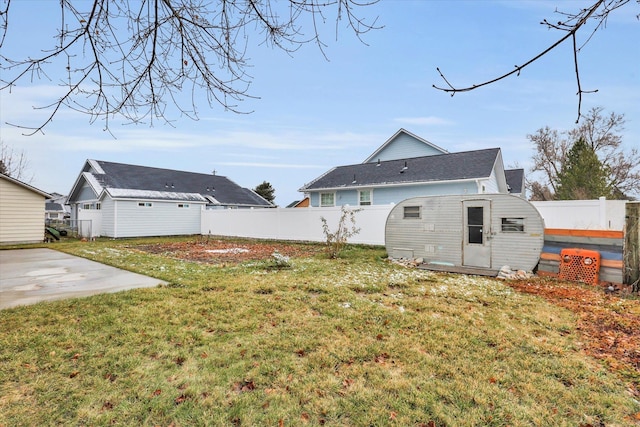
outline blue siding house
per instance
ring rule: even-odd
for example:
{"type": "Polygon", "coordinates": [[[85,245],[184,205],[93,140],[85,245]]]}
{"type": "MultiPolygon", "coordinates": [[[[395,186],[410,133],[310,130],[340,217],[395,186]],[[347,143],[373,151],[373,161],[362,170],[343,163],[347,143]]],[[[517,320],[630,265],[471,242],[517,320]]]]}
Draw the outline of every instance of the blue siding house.
{"type": "Polygon", "coordinates": [[[516,183],[513,193],[523,195],[524,170],[519,169],[506,173],[503,164],[501,149],[497,148],[451,153],[401,128],[388,140],[361,163],[334,167],[298,190],[306,194],[312,207],[323,207],[349,205],[354,206],[375,205],[396,203],[411,197],[435,195],[458,195],[492,193],[511,193],[511,188],[507,176],[516,183]]]}

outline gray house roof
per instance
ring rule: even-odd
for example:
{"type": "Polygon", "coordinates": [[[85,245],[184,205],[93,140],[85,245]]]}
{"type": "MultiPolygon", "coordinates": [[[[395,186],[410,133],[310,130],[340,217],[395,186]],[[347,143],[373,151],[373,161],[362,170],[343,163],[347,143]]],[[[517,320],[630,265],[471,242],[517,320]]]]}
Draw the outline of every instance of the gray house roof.
{"type": "MultiPolygon", "coordinates": [[[[251,190],[241,187],[229,179],[223,176],[182,171],[94,160],[88,160],[80,176],[94,189],[99,196],[103,191],[114,198],[197,201],[215,205],[238,206],[270,207],[274,206],[251,190]]],[[[70,199],[74,197],[74,193],[80,189],[77,181],[70,195],[70,199]]]]}
{"type": "Polygon", "coordinates": [[[512,169],[508,170],[505,170],[505,176],[507,184],[509,188],[509,193],[521,194],[524,193],[524,185],[525,181],[524,176],[524,169],[512,169]]]}
{"type": "Polygon", "coordinates": [[[299,190],[304,191],[327,189],[335,189],[349,187],[370,186],[463,180],[489,177],[500,154],[499,148],[417,157],[405,159],[384,161],[376,163],[366,163],[335,167],[299,190]]]}
{"type": "Polygon", "coordinates": [[[58,211],[64,211],[64,209],[62,205],[58,203],[48,202],[46,202],[45,205],[45,211],[53,211],[51,212],[58,211]]]}

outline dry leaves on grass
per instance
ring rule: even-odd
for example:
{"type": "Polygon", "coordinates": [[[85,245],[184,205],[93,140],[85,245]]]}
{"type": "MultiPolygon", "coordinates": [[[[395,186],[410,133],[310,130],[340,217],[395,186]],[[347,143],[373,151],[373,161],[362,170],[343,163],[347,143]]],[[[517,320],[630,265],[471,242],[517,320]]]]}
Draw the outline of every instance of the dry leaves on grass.
{"type": "MultiPolygon", "coordinates": [[[[617,296],[604,293],[601,288],[551,280],[537,280],[535,281],[520,281],[506,282],[512,287],[526,293],[538,295],[559,306],[569,309],[578,316],[578,329],[583,338],[585,352],[592,356],[605,361],[614,370],[625,371],[635,373],[640,379],[640,301],[636,299],[625,299],[617,296]]],[[[634,394],[640,397],[640,381],[635,381],[632,385],[634,394]]]]}
{"type": "Polygon", "coordinates": [[[183,260],[194,261],[214,264],[233,263],[270,259],[275,252],[288,257],[299,257],[312,256],[323,251],[323,248],[317,245],[293,244],[278,242],[259,242],[249,241],[243,242],[212,239],[212,240],[176,242],[145,245],[136,245],[135,249],[150,253],[163,255],[183,260]]]}

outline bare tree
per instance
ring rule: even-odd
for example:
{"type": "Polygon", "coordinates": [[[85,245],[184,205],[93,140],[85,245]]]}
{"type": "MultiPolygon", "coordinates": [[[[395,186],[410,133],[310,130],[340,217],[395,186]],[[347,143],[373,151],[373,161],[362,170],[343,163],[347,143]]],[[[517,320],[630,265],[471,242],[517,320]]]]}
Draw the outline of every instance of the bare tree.
{"type": "MultiPolygon", "coordinates": [[[[523,69],[542,58],[554,49],[566,41],[571,40],[573,44],[574,71],[577,85],[578,107],[576,124],[581,119],[582,94],[597,92],[597,90],[584,90],[581,84],[578,55],[582,48],[589,42],[596,32],[605,26],[611,12],[624,6],[632,0],[597,0],[589,7],[576,12],[569,13],[556,10],[562,17],[560,21],[553,23],[545,19],[540,23],[550,29],[558,30],[565,33],[561,38],[544,50],[527,61],[520,65],[516,65],[513,69],[499,76],[480,83],[465,87],[452,85],[439,68],[436,69],[447,86],[432,85],[437,89],[454,95],[459,92],[468,92],[497,82],[515,74],[519,76],[523,69]],[[587,36],[585,42],[581,44],[577,42],[577,34],[589,21],[595,21],[595,26],[587,36]]],[[[640,0],[635,1],[640,4],[640,0]]]]}
{"type": "Polygon", "coordinates": [[[4,141],[0,141],[0,173],[26,183],[31,183],[33,180],[33,175],[29,174],[29,162],[24,151],[17,152],[11,147],[4,143],[4,141]]]}
{"type": "MultiPolygon", "coordinates": [[[[125,0],[59,0],[60,11],[56,42],[37,57],[9,58],[0,52],[0,90],[8,90],[24,80],[47,79],[52,66],[66,66],[66,79],[57,83],[65,88],[64,93],[52,103],[41,107],[52,111],[46,122],[34,128],[28,128],[32,134],[42,130],[63,107],[89,114],[92,122],[103,118],[108,129],[110,116],[118,115],[134,123],[158,119],[169,121],[169,110],[175,106],[181,114],[198,119],[197,102],[204,92],[209,107],[218,104],[231,111],[241,112],[238,102],[251,96],[248,91],[252,77],[245,72],[249,62],[246,56],[250,35],[259,34],[264,44],[292,53],[305,43],[316,43],[323,55],[326,46],[320,38],[320,28],[332,13],[336,21],[336,37],[339,24],[343,22],[359,37],[376,27],[376,19],[369,22],[358,16],[358,12],[379,0],[288,0],[284,2],[269,0],[145,0],[136,3],[125,0]],[[187,105],[180,105],[178,93],[191,93],[191,98],[187,105]]],[[[10,27],[29,24],[10,21],[11,0],[2,0],[5,6],[0,12],[0,49],[10,38],[10,27]]]]}
{"type": "Polygon", "coordinates": [[[542,177],[540,181],[528,180],[527,185],[532,200],[552,200],[558,189],[559,177],[567,160],[567,156],[575,142],[582,139],[596,155],[609,174],[608,184],[614,191],[615,196],[621,198],[637,197],[640,193],[640,152],[636,147],[624,152],[620,133],[624,128],[625,120],[624,115],[613,113],[604,116],[602,107],[597,107],[589,110],[581,124],[567,132],[561,133],[548,127],[542,128],[527,137],[533,143],[535,151],[533,158],[532,173],[538,172],[542,177]]]}

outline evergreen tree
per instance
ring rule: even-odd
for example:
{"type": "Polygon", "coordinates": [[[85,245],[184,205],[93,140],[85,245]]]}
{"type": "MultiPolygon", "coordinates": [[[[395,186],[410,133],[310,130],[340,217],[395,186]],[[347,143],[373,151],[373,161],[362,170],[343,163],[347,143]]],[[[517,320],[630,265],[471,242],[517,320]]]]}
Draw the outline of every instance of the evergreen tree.
{"type": "Polygon", "coordinates": [[[556,199],[563,200],[596,199],[602,196],[609,198],[613,198],[613,192],[609,182],[609,172],[607,167],[603,165],[594,151],[586,142],[582,137],[576,141],[568,152],[566,158],[558,175],[558,183],[556,195],[556,199]]]}
{"type": "Polygon", "coordinates": [[[269,182],[265,181],[263,181],[263,183],[257,186],[254,190],[256,193],[271,203],[275,200],[275,190],[269,182]]]}

